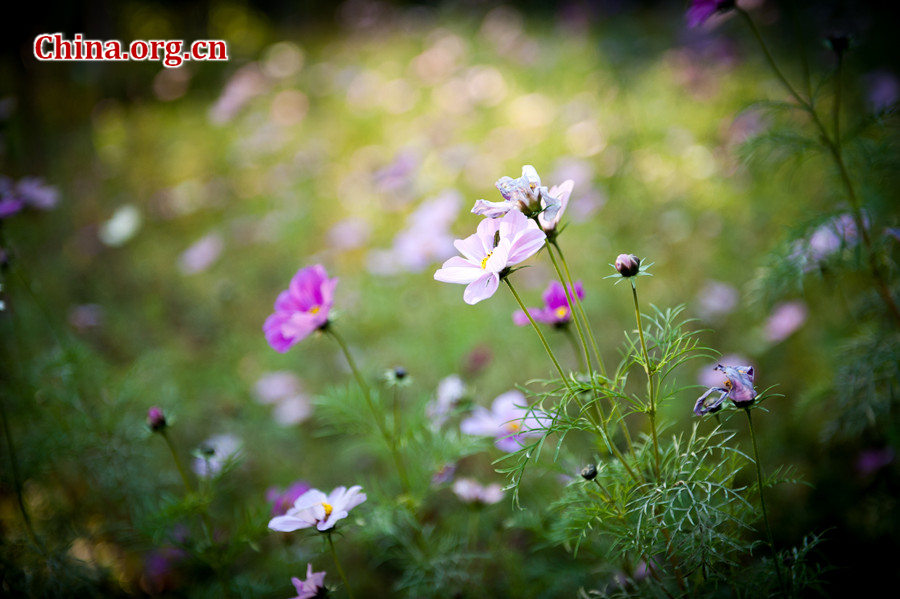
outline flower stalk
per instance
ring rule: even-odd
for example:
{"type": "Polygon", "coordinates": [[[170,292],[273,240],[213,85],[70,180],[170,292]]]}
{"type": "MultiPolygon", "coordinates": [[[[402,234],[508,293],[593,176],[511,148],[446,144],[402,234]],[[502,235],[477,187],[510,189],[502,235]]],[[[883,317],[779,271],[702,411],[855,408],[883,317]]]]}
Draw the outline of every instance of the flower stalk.
{"type": "Polygon", "coordinates": [[[635,280],[631,277],[630,284],[631,282],[633,300],[636,320],[641,346],[644,368],[648,381],[649,407],[647,412],[649,417],[654,453],[654,469],[656,477],[659,478],[660,472],[660,462],[659,445],[656,424],[656,393],[654,376],[651,368],[649,355],[646,344],[645,339],[635,280]]]}
{"type": "Polygon", "coordinates": [[[332,555],[335,566],[344,585],[347,595],[351,599],[353,599],[353,594],[345,573],[341,565],[335,549],[332,537],[332,533],[329,531],[326,535],[331,555],[332,555]]]}

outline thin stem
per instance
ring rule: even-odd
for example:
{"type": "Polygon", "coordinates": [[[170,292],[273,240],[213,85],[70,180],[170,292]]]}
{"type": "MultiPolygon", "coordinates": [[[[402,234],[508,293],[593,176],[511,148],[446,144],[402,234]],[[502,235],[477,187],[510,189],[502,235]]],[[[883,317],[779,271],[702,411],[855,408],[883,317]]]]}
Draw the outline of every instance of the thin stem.
{"type": "Polygon", "coordinates": [[[362,392],[379,430],[391,453],[400,478],[404,493],[409,494],[410,490],[410,485],[405,466],[398,451],[396,441],[389,433],[383,421],[382,415],[378,412],[372,399],[370,390],[359,370],[354,359],[342,337],[337,332],[330,324],[325,330],[333,337],[340,347],[362,392]]]}
{"type": "Polygon", "coordinates": [[[775,546],[774,539],[769,522],[763,489],[763,476],[760,462],[758,446],[754,430],[750,407],[744,409],[745,410],[754,451],[754,457],[756,468],[761,507],[766,531],[772,553],[777,578],[783,594],[786,594],[784,582],[778,560],[778,555],[775,546]]]}
{"type": "Polygon", "coordinates": [[[564,325],[562,330],[572,346],[574,354],[578,363],[579,371],[585,371],[586,367],[584,359],[582,356],[581,350],[584,346],[580,346],[577,339],[569,327],[564,325]]]}
{"type": "MultiPolygon", "coordinates": [[[[575,293],[574,301],[579,312],[587,334],[587,336],[590,341],[602,376],[606,378],[605,368],[599,350],[590,322],[586,315],[583,305],[575,293]]],[[[558,254],[568,281],[574,291],[574,283],[565,257],[557,241],[553,240],[552,244],[558,254]]]]}
{"type": "Polygon", "coordinates": [[[843,62],[842,57],[838,55],[835,79],[835,96],[833,108],[833,126],[834,144],[840,153],[841,146],[840,127],[840,110],[842,87],[842,66],[843,62]]]}
{"type": "Polygon", "coordinates": [[[593,380],[593,368],[587,342],[585,336],[583,329],[575,308],[575,300],[572,296],[577,297],[577,292],[573,285],[568,284],[551,249],[549,243],[547,246],[547,253],[553,265],[564,291],[568,303],[571,316],[581,341],[582,347],[584,354],[584,361],[593,380]]]}
{"type": "Polygon", "coordinates": [[[572,395],[576,394],[568,378],[563,371],[556,357],[539,327],[522,301],[520,297],[510,281],[509,277],[502,278],[512,293],[516,301],[525,314],[538,336],[545,350],[563,381],[572,395]]]}
{"type": "Polygon", "coordinates": [[[46,555],[46,549],[34,530],[33,525],[26,507],[22,491],[22,486],[15,449],[7,419],[5,406],[0,401],[0,418],[2,418],[3,431],[5,436],[10,463],[17,503],[30,538],[41,554],[46,555]]]}
{"type": "Polygon", "coordinates": [[[347,578],[338,558],[332,539],[332,534],[330,531],[327,535],[327,541],[337,570],[342,580],[347,594],[350,599],[353,599],[353,594],[347,578]]]}
{"type": "Polygon", "coordinates": [[[770,52],[753,20],[747,12],[739,7],[734,8],[741,16],[747,24],[754,36],[757,40],[771,69],[778,78],[789,93],[804,109],[810,111],[813,109],[808,102],[804,100],[786,78],[775,62],[770,52]]]}
{"type": "Polygon", "coordinates": [[[655,467],[655,474],[658,480],[660,473],[660,459],[658,438],[655,418],[656,414],[655,391],[655,384],[653,374],[650,367],[650,359],[645,340],[641,315],[635,281],[632,277],[631,284],[635,314],[640,340],[642,352],[644,369],[648,380],[649,399],[650,403],[648,413],[650,422],[653,445],[654,449],[655,467]]]}
{"type": "Polygon", "coordinates": [[[173,443],[166,430],[162,428],[159,432],[163,438],[172,456],[174,462],[187,492],[194,492],[194,487],[178,455],[173,443]]]}

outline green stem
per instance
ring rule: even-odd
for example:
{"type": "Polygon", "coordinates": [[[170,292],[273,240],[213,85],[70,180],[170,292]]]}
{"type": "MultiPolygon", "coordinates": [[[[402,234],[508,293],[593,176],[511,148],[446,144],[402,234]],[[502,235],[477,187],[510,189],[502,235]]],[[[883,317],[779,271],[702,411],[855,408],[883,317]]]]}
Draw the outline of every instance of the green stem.
{"type": "Polygon", "coordinates": [[[577,293],[573,285],[568,284],[551,249],[549,244],[547,244],[547,253],[553,265],[561,284],[562,284],[572,318],[581,341],[584,357],[584,361],[593,380],[593,368],[587,342],[585,336],[581,323],[575,308],[575,300],[573,296],[577,297],[577,293]]]}
{"type": "Polygon", "coordinates": [[[583,346],[579,346],[578,340],[567,325],[563,325],[562,330],[572,346],[574,354],[579,366],[579,370],[584,371],[586,367],[584,359],[581,354],[581,350],[583,346]]]}
{"type": "Polygon", "coordinates": [[[392,456],[399,475],[404,493],[410,494],[410,485],[407,472],[398,450],[396,441],[389,433],[383,421],[382,415],[377,410],[371,396],[370,390],[360,372],[352,355],[343,339],[331,325],[324,330],[333,337],[340,347],[362,392],[379,430],[392,456]]]}
{"type": "Polygon", "coordinates": [[[0,401],[0,418],[2,418],[2,424],[7,446],[17,503],[25,525],[32,542],[42,555],[46,555],[46,548],[40,540],[35,531],[25,503],[22,491],[22,486],[15,449],[7,419],[5,406],[0,401]]]}
{"type": "Polygon", "coordinates": [[[338,558],[332,539],[332,532],[327,532],[327,541],[337,570],[344,585],[348,598],[353,599],[353,594],[347,578],[338,558]]]}
{"type": "Polygon", "coordinates": [[[654,451],[655,463],[655,474],[658,480],[660,473],[660,459],[658,438],[656,424],[656,398],[654,377],[650,365],[650,360],[643,331],[642,320],[634,278],[631,278],[631,284],[635,314],[640,340],[643,359],[643,365],[648,381],[648,388],[650,405],[648,410],[654,451]]]}
{"type": "Polygon", "coordinates": [[[786,596],[786,588],[783,580],[773,536],[769,522],[763,489],[763,476],[760,462],[758,446],[754,430],[750,407],[744,409],[745,410],[754,451],[754,457],[756,468],[761,507],[763,515],[765,527],[771,550],[777,578],[783,594],[786,596]]]}
{"type": "MultiPolygon", "coordinates": [[[[586,331],[586,335],[591,342],[592,348],[602,376],[606,380],[606,374],[604,364],[600,354],[596,340],[582,303],[576,294],[574,294],[574,302],[579,312],[586,331]]],[[[557,241],[553,240],[552,244],[558,254],[568,281],[574,291],[575,286],[565,257],[557,241]]]]}

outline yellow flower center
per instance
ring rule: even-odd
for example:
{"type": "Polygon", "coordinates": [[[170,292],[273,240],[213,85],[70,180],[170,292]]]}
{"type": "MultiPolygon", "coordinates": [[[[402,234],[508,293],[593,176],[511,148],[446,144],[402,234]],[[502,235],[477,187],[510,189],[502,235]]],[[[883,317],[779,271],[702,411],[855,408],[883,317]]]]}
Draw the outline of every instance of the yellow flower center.
{"type": "Polygon", "coordinates": [[[729,379],[726,379],[724,383],[724,386],[725,388],[730,390],[732,388],[733,384],[729,379]]]}
{"type": "Polygon", "coordinates": [[[510,422],[506,424],[507,431],[511,433],[517,433],[521,428],[521,424],[517,422],[510,422]]]}
{"type": "Polygon", "coordinates": [[[315,314],[319,312],[321,308],[321,306],[316,305],[311,308],[310,308],[308,312],[312,314],[315,314]]]}
{"type": "Polygon", "coordinates": [[[485,256],[481,262],[481,269],[486,269],[486,265],[491,256],[492,256],[493,252],[490,252],[485,256]]]}
{"type": "Polygon", "coordinates": [[[325,502],[322,502],[322,505],[325,511],[325,519],[326,519],[330,516],[333,511],[333,506],[325,502]]]}
{"type": "Polygon", "coordinates": [[[559,318],[563,318],[567,316],[568,312],[568,308],[567,308],[563,306],[559,306],[555,311],[556,316],[559,318]]]}

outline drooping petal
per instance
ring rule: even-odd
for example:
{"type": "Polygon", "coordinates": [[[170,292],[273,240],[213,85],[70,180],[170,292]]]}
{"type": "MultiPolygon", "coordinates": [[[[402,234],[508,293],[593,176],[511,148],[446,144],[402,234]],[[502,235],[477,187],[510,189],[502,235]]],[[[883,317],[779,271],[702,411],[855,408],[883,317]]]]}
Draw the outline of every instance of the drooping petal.
{"type": "Polygon", "coordinates": [[[518,206],[517,202],[506,200],[499,202],[492,202],[482,199],[478,199],[472,209],[470,213],[481,215],[490,218],[496,218],[504,215],[518,206]]]}
{"type": "Polygon", "coordinates": [[[496,291],[499,285],[499,275],[496,273],[488,272],[468,285],[464,293],[464,301],[469,304],[473,305],[492,296],[496,291]]]}
{"type": "Polygon", "coordinates": [[[292,532],[303,528],[307,528],[315,524],[315,521],[309,521],[305,519],[289,515],[282,515],[271,519],[268,526],[270,529],[281,532],[292,532]]]}

